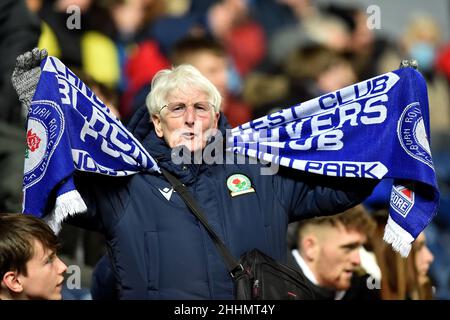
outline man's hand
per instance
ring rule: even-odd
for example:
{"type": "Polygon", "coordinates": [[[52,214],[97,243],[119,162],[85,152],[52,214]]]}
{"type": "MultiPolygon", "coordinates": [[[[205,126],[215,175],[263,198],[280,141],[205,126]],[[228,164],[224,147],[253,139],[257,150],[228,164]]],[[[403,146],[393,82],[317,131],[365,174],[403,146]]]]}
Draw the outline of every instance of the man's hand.
{"type": "Polygon", "coordinates": [[[408,60],[406,59],[401,61],[399,68],[403,68],[410,67],[416,70],[418,69],[418,65],[417,60],[413,59],[408,60]]]}
{"type": "Polygon", "coordinates": [[[16,91],[23,106],[28,110],[31,104],[32,99],[34,95],[41,72],[40,67],[40,62],[47,57],[48,53],[45,49],[41,50],[39,48],[35,48],[31,51],[29,51],[17,57],[16,61],[16,65],[12,75],[12,84],[16,91]]]}

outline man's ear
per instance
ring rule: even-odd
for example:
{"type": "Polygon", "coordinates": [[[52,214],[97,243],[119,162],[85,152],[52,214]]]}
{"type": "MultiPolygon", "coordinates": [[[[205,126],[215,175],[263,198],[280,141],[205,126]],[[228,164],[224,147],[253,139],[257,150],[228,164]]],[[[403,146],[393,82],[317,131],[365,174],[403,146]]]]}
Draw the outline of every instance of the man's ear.
{"type": "Polygon", "coordinates": [[[301,244],[302,256],[308,261],[313,261],[317,259],[317,256],[319,252],[319,243],[317,237],[314,235],[306,235],[302,240],[301,244]]]}
{"type": "Polygon", "coordinates": [[[18,275],[18,271],[9,271],[4,274],[2,281],[2,287],[5,287],[13,292],[17,293],[21,293],[23,291],[23,287],[18,275]]]}
{"type": "Polygon", "coordinates": [[[214,115],[214,127],[212,128],[218,128],[218,124],[220,117],[220,112],[216,112],[214,115]]]}
{"type": "Polygon", "coordinates": [[[158,137],[162,138],[163,137],[163,133],[161,120],[160,116],[153,114],[151,118],[155,128],[155,131],[158,137]]]}

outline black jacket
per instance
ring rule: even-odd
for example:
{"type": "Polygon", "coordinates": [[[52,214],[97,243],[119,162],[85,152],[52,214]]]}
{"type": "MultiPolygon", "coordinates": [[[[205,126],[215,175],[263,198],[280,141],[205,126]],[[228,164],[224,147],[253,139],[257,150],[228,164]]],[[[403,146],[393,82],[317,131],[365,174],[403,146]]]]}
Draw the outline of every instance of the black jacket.
{"type": "MultiPolygon", "coordinates": [[[[78,180],[78,187],[88,205],[89,214],[83,216],[86,221],[80,223],[96,228],[106,235],[107,245],[118,286],[120,299],[234,299],[234,289],[232,280],[221,257],[203,226],[198,222],[177,193],[170,191],[171,185],[159,174],[140,173],[133,176],[123,178],[113,177],[89,176],[88,183],[78,180]]],[[[252,248],[257,248],[280,262],[286,261],[286,230],[289,221],[340,212],[362,201],[372,190],[374,183],[361,180],[326,179],[296,171],[281,169],[277,175],[260,175],[261,164],[173,164],[170,156],[171,150],[164,141],[156,136],[147,114],[144,110],[136,115],[137,119],[131,122],[129,128],[161,166],[173,173],[186,185],[203,210],[211,226],[222,239],[236,258],[252,248]],[[244,193],[233,197],[227,185],[227,178],[237,174],[245,175],[249,179],[254,192],[244,193]]],[[[220,128],[223,132],[227,126],[225,118],[221,116],[220,128]]]]}
{"type": "MultiPolygon", "coordinates": [[[[355,272],[352,277],[350,287],[345,293],[341,300],[381,300],[380,291],[377,289],[370,289],[367,283],[370,275],[366,273],[362,274],[359,274],[355,272]]],[[[309,279],[305,277],[305,279],[313,290],[315,294],[317,300],[335,300],[336,291],[331,289],[315,285],[309,279]]],[[[304,275],[303,271],[297,262],[291,251],[289,249],[287,260],[287,264],[304,275]]]]}

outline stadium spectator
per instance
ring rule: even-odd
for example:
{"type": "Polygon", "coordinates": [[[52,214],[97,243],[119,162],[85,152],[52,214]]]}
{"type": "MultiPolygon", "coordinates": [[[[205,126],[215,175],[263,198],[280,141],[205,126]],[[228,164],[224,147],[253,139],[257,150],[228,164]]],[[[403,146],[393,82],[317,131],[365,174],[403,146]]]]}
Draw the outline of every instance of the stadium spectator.
{"type": "Polygon", "coordinates": [[[32,216],[20,214],[0,214],[0,300],[24,300],[37,299],[60,300],[66,266],[56,255],[58,246],[57,237],[49,227],[41,220],[32,216]]]}
{"type": "Polygon", "coordinates": [[[369,276],[361,266],[360,250],[375,229],[375,224],[361,204],[337,215],[303,220],[298,223],[297,234],[297,249],[292,250],[288,260],[290,265],[303,273],[315,289],[318,299],[335,300],[366,300],[379,299],[379,291],[368,288],[367,283],[369,276]]]}

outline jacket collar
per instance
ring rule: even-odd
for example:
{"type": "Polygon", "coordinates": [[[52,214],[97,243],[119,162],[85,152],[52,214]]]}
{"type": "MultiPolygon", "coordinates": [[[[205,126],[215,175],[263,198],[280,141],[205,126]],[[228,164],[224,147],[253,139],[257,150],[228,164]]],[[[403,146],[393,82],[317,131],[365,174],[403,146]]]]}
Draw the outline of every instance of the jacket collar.
{"type": "Polygon", "coordinates": [[[292,250],[292,254],[297,264],[298,268],[303,274],[308,282],[310,282],[310,285],[313,289],[316,295],[316,299],[321,300],[335,300],[336,291],[320,286],[318,282],[313,273],[300,254],[298,250],[292,250]]]}

